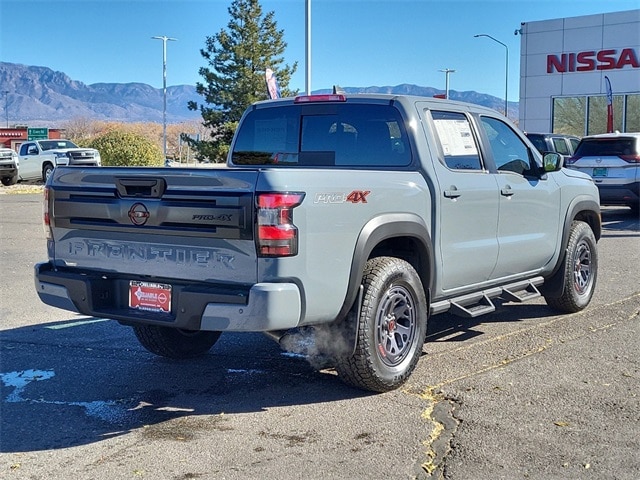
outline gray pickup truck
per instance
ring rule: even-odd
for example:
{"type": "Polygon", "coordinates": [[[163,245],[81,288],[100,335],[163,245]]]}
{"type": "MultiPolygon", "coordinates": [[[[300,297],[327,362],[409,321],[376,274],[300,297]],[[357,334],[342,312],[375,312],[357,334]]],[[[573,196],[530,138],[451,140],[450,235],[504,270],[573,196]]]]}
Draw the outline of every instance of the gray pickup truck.
{"type": "Polygon", "coordinates": [[[43,303],[91,316],[113,319],[131,327],[144,348],[163,357],[182,358],[205,354],[224,332],[264,332],[289,348],[295,338],[315,339],[313,352],[330,361],[346,384],[383,393],[406,382],[422,352],[429,317],[446,312],[472,318],[496,310],[496,302],[521,302],[542,295],[554,310],[573,313],[588,306],[596,285],[598,241],[601,231],[598,191],[589,176],[563,168],[559,154],[541,155],[518,129],[492,109],[452,101],[410,96],[333,94],[300,97],[260,102],[249,107],[238,125],[226,166],[219,168],[56,168],[46,184],[44,217],[49,260],[35,266],[35,286],[43,303]]]}

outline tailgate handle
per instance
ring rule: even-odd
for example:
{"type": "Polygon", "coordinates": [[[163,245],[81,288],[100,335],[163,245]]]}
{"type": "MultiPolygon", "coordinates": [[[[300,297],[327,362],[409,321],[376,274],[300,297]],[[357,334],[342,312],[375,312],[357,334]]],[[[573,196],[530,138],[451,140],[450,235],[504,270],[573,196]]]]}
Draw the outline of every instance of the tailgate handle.
{"type": "Polygon", "coordinates": [[[121,198],[122,197],[133,197],[156,198],[161,198],[166,188],[166,184],[165,180],[160,178],[156,179],[132,178],[116,178],[116,188],[121,198]]]}

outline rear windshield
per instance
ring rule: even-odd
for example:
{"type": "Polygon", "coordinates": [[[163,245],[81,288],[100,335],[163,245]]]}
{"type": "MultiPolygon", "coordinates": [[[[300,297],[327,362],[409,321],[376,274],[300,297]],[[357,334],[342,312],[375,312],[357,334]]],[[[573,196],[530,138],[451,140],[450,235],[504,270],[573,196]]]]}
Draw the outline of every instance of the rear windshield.
{"type": "Polygon", "coordinates": [[[77,148],[77,145],[76,145],[70,141],[66,140],[48,140],[46,141],[40,141],[40,146],[43,151],[51,150],[61,148],[77,148]]]}
{"type": "Polygon", "coordinates": [[[576,156],[608,156],[631,155],[638,155],[639,152],[636,151],[636,140],[633,138],[615,138],[611,139],[583,139],[580,143],[575,153],[576,156]]]}
{"type": "Polygon", "coordinates": [[[389,105],[335,104],[292,105],[256,109],[250,112],[241,124],[232,152],[232,163],[239,165],[328,166],[405,166],[411,163],[410,149],[402,119],[397,109],[389,105]]]}
{"type": "Polygon", "coordinates": [[[548,148],[545,141],[543,135],[527,134],[528,138],[537,150],[542,153],[548,150],[548,148]]]}

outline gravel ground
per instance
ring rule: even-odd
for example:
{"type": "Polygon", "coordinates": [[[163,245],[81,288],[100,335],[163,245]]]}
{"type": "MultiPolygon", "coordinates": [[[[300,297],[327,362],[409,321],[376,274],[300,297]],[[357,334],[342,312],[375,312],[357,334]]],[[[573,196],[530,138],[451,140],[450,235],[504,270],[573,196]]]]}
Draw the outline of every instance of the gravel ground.
{"type": "Polygon", "coordinates": [[[20,183],[10,186],[5,186],[0,183],[0,195],[5,194],[30,194],[42,192],[44,185],[42,182],[26,182],[20,183]]]}

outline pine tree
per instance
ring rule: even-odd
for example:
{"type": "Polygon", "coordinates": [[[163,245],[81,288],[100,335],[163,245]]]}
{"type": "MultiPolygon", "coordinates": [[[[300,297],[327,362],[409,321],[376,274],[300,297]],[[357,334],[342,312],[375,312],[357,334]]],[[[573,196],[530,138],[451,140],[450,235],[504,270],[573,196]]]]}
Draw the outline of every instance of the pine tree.
{"type": "Polygon", "coordinates": [[[273,11],[264,15],[259,0],[234,0],[228,10],[231,19],[225,29],[206,39],[206,47],[199,51],[209,66],[198,69],[204,81],[196,83],[196,91],[205,98],[203,105],[193,101],[188,104],[189,109],[201,111],[204,126],[210,130],[211,140],[200,141],[196,146],[200,158],[208,158],[216,162],[224,161],[237,124],[243,112],[251,103],[268,98],[265,82],[265,69],[271,68],[279,81],[282,97],[296,94],[287,88],[292,74],[297,70],[297,61],[291,66],[284,64],[283,54],[287,45],[283,40],[283,30],[278,30],[273,11]]]}

